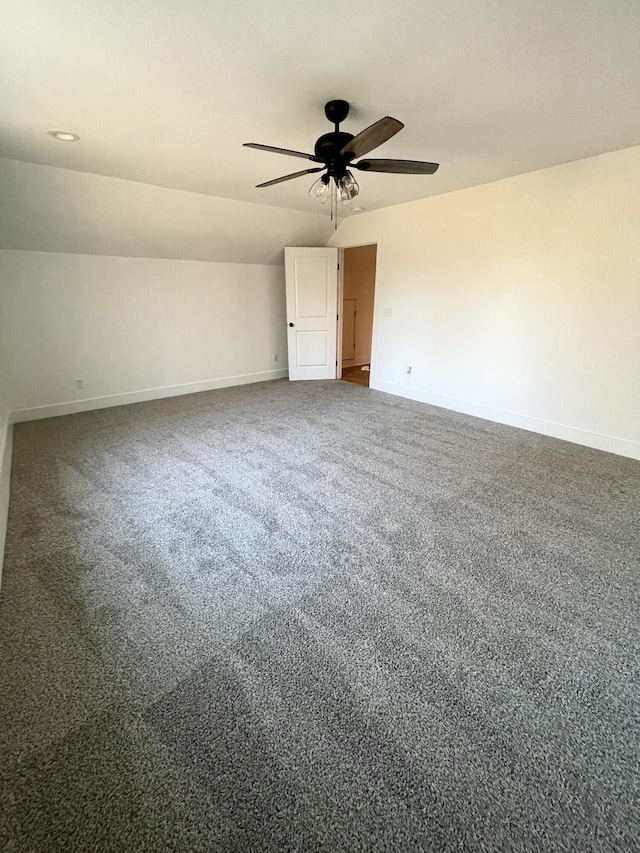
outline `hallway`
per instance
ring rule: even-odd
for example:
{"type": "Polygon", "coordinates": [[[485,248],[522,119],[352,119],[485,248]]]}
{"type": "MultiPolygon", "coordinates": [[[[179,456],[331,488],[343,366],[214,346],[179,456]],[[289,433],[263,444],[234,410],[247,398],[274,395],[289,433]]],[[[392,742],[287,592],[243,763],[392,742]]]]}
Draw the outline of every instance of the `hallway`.
{"type": "Polygon", "coordinates": [[[369,378],[370,376],[369,365],[363,366],[343,366],[342,371],[342,380],[369,387],[369,378]],[[362,368],[367,366],[367,371],[362,368]]]}

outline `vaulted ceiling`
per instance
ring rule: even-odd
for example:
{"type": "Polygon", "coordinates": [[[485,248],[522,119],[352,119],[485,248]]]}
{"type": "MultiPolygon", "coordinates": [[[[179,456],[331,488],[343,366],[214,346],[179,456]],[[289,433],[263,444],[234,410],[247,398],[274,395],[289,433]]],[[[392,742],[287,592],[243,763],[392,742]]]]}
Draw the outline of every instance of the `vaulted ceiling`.
{"type": "Polygon", "coordinates": [[[435,160],[442,166],[434,177],[361,174],[359,203],[368,210],[490,181],[640,143],[640,4],[622,0],[577,3],[573,0],[393,0],[303,2],[287,0],[4,0],[0,14],[0,48],[3,66],[0,93],[0,157],[251,202],[318,213],[317,203],[306,196],[313,176],[260,190],[254,184],[304,168],[304,161],[242,148],[242,142],[258,142],[310,152],[317,136],[332,129],[322,114],[324,102],[341,97],[353,105],[344,129],[354,133],[386,114],[404,121],[406,128],[377,151],[375,156],[435,160]],[[61,144],[46,134],[59,128],[80,135],[80,142],[61,144]]]}

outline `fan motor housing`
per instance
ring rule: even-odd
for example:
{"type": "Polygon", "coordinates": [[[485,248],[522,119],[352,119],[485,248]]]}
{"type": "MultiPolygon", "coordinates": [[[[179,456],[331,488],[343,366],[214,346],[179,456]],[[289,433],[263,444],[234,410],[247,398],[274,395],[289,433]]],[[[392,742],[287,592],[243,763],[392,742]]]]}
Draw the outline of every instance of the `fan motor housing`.
{"type": "Polygon", "coordinates": [[[316,142],[314,150],[316,156],[328,164],[341,158],[346,161],[351,158],[347,155],[346,157],[340,154],[343,147],[354,138],[355,135],[339,131],[322,135],[316,142]]]}

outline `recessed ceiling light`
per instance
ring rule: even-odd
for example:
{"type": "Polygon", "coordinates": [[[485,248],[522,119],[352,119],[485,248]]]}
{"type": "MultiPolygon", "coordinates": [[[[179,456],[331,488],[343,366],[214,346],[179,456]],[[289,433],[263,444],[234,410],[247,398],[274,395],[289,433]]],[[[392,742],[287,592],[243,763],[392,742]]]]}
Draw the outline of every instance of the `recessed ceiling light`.
{"type": "Polygon", "coordinates": [[[56,130],[48,131],[48,135],[59,141],[72,142],[79,141],[80,137],[76,134],[71,133],[63,131],[56,130]]]}

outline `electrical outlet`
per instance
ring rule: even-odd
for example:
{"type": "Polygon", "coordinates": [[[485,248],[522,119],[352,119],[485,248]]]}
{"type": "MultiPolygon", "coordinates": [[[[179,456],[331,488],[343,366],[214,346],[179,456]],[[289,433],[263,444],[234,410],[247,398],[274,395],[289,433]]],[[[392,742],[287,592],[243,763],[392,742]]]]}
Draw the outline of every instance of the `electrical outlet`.
{"type": "Polygon", "coordinates": [[[276,364],[279,360],[279,356],[278,354],[274,354],[273,356],[273,360],[276,364]]]}
{"type": "Polygon", "coordinates": [[[383,310],[383,316],[386,317],[392,317],[392,308],[390,307],[384,307],[383,310]]]}
{"type": "Polygon", "coordinates": [[[412,373],[412,367],[411,365],[407,365],[406,370],[406,374],[409,375],[412,373]]]}
{"type": "Polygon", "coordinates": [[[84,387],[84,379],[80,378],[76,378],[75,381],[75,387],[79,389],[85,388],[84,387]]]}

